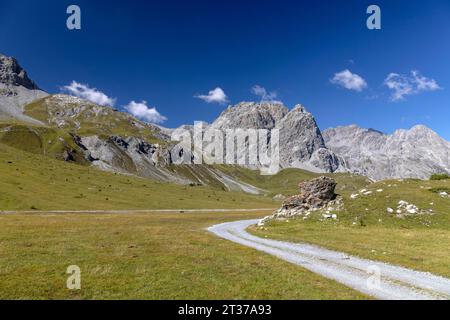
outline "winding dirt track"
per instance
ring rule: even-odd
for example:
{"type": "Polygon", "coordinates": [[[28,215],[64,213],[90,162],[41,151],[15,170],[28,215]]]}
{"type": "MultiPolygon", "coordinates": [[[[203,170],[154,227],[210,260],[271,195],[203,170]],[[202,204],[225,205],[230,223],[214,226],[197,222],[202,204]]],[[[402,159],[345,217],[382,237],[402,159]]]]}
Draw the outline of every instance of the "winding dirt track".
{"type": "Polygon", "coordinates": [[[250,234],[245,230],[250,226],[256,224],[259,220],[244,220],[211,226],[208,230],[220,237],[275,256],[345,285],[375,298],[387,300],[411,300],[450,299],[450,279],[434,275],[430,273],[416,271],[385,263],[364,259],[312,245],[279,241],[260,238],[250,234]]]}

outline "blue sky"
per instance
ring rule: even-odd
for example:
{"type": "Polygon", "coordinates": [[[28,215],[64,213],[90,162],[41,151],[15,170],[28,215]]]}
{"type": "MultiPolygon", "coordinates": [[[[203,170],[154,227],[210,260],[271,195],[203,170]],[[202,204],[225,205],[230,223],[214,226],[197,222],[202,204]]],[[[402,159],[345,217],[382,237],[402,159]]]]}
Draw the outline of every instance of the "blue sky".
{"type": "Polygon", "coordinates": [[[361,0],[321,1],[277,1],[253,0],[209,1],[203,0],[181,1],[143,1],[139,0],[115,1],[48,1],[0,0],[0,52],[18,58],[34,80],[46,91],[54,93],[74,81],[99,90],[115,100],[115,107],[122,109],[132,101],[139,107],[142,100],[168,119],[162,125],[172,127],[197,120],[212,121],[228,105],[205,101],[195,96],[204,95],[216,88],[221,88],[230,103],[258,100],[262,97],[253,94],[251,89],[256,85],[267,89],[266,99],[280,100],[289,108],[300,102],[311,111],[322,129],[339,125],[356,124],[389,133],[398,128],[408,128],[416,124],[426,124],[450,141],[450,4],[449,0],[421,1],[367,1],[361,0]],[[82,31],[69,31],[66,27],[66,7],[71,4],[79,5],[82,12],[82,31]],[[366,8],[371,4],[379,4],[382,14],[382,30],[366,29],[366,8]],[[385,81],[391,73],[390,83],[397,91],[388,87],[385,81]],[[404,93],[398,90],[403,82],[404,93]],[[392,100],[396,91],[397,101],[392,100]]]}

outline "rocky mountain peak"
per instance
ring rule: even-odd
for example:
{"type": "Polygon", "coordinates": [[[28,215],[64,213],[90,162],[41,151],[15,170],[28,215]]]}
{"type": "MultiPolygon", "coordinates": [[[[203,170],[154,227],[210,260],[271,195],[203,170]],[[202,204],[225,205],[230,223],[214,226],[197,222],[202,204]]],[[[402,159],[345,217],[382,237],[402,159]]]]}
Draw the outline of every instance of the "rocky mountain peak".
{"type": "Polygon", "coordinates": [[[233,128],[254,129],[271,129],[275,127],[276,123],[282,119],[289,111],[289,109],[280,103],[262,102],[259,103],[255,102],[242,102],[233,106],[229,106],[212,124],[212,128],[219,129],[233,128]]]}
{"type": "Polygon", "coordinates": [[[418,125],[410,129],[400,129],[391,134],[387,134],[371,129],[364,129],[354,125],[325,130],[323,134],[326,146],[339,156],[341,162],[346,170],[364,175],[377,180],[392,178],[426,178],[435,173],[450,173],[450,144],[429,128],[423,125],[418,125]]]}
{"type": "MultiPolygon", "coordinates": [[[[339,165],[336,158],[333,153],[327,150],[320,130],[312,114],[307,111],[305,107],[301,105],[297,105],[291,110],[282,104],[277,102],[242,102],[234,106],[230,106],[212,123],[211,128],[222,130],[227,129],[239,128],[244,129],[279,129],[280,163],[281,167],[285,168],[290,167],[295,167],[318,172],[332,172],[336,170],[339,165]]],[[[244,154],[245,150],[241,149],[238,154],[244,154]]]]}
{"type": "Polygon", "coordinates": [[[18,86],[22,86],[27,89],[32,90],[40,90],[38,86],[28,77],[27,73],[20,65],[16,59],[12,57],[8,57],[4,55],[0,54],[0,83],[7,85],[18,86]]]}
{"type": "Polygon", "coordinates": [[[401,133],[412,136],[423,136],[421,137],[430,136],[438,136],[436,132],[424,125],[415,125],[415,126],[408,130],[401,129],[396,131],[397,134],[401,134],[401,133]]]}
{"type": "Polygon", "coordinates": [[[293,109],[292,108],[291,112],[309,113],[306,108],[306,107],[300,104],[296,104],[298,105],[295,105],[293,109]]]}

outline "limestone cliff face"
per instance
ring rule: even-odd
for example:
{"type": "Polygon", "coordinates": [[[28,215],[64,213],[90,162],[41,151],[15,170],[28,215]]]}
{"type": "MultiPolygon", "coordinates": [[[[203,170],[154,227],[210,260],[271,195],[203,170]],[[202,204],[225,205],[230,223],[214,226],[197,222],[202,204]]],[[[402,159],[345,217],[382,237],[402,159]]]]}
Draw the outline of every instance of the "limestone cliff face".
{"type": "Polygon", "coordinates": [[[352,124],[351,126],[341,127],[326,130],[323,134],[327,147],[339,156],[342,168],[348,171],[361,174],[376,180],[392,178],[426,178],[435,173],[450,173],[450,144],[429,128],[419,125],[407,130],[398,130],[389,136],[373,129],[364,129],[352,124]]]}
{"type": "Polygon", "coordinates": [[[12,57],[8,57],[0,54],[0,82],[6,85],[15,86],[21,86],[27,89],[32,90],[40,90],[38,86],[29,78],[26,71],[21,67],[16,59],[12,57]]]}
{"type": "MultiPolygon", "coordinates": [[[[339,166],[338,160],[333,153],[326,148],[322,135],[312,114],[307,111],[303,106],[297,105],[291,111],[282,104],[265,102],[260,103],[248,102],[243,102],[229,108],[225,111],[211,124],[211,128],[224,130],[225,129],[279,129],[280,164],[282,168],[300,168],[312,171],[321,172],[334,172],[339,166]]],[[[238,146],[237,154],[244,154],[246,146],[238,146]]]]}
{"type": "Polygon", "coordinates": [[[28,77],[27,73],[19,64],[15,58],[5,56],[0,53],[0,120],[14,119],[35,124],[40,124],[40,122],[23,114],[23,107],[27,104],[33,101],[46,96],[48,94],[43,91],[28,77]]]}

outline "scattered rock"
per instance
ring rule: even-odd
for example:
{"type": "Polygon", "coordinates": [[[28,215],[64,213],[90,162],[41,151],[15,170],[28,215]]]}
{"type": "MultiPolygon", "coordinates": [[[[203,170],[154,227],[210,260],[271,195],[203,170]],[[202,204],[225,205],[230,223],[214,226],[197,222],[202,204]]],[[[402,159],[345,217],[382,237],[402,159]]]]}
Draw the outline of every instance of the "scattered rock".
{"type": "Polygon", "coordinates": [[[274,200],[278,201],[281,200],[285,200],[286,198],[285,196],[281,194],[278,194],[274,196],[273,199],[274,200]]]}
{"type": "Polygon", "coordinates": [[[71,162],[75,161],[75,150],[69,149],[71,150],[65,150],[63,153],[63,157],[64,161],[71,162]]]}
{"type": "Polygon", "coordinates": [[[427,212],[425,211],[420,209],[415,205],[403,200],[399,200],[396,212],[397,217],[401,217],[409,215],[423,214],[427,212]]]}

